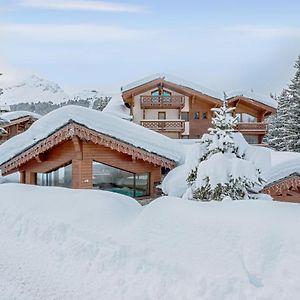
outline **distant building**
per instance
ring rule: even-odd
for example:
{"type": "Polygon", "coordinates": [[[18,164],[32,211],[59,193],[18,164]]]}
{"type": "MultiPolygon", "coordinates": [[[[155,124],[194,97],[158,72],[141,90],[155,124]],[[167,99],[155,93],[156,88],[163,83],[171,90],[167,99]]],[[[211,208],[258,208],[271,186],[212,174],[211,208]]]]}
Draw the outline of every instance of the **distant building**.
{"type": "MultiPolygon", "coordinates": [[[[163,134],[172,138],[181,139],[193,139],[200,138],[211,126],[212,113],[211,108],[222,106],[223,96],[218,93],[195,84],[186,82],[177,78],[168,75],[158,74],[149,77],[122,87],[122,95],[125,105],[129,108],[134,123],[138,124],[163,134]]],[[[237,129],[243,134],[248,143],[255,144],[261,144],[267,131],[266,117],[276,112],[277,103],[274,99],[258,95],[253,93],[238,92],[232,93],[227,96],[229,106],[236,106],[236,114],[240,120],[237,129]]]]}
{"type": "Polygon", "coordinates": [[[10,106],[5,104],[3,105],[4,104],[0,104],[0,115],[4,114],[2,113],[10,112],[10,106]]]}
{"type": "Polygon", "coordinates": [[[16,111],[12,112],[6,112],[1,115],[2,119],[8,120],[6,124],[2,125],[2,128],[4,128],[6,132],[5,134],[0,134],[0,144],[13,137],[25,131],[37,120],[42,116],[39,115],[31,112],[25,111],[16,111]]]}

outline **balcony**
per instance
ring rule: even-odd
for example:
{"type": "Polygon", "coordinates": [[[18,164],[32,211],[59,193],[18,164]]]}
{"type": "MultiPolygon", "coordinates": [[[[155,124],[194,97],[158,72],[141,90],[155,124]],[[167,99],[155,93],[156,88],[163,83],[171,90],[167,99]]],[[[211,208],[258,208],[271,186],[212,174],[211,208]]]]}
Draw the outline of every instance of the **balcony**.
{"type": "Polygon", "coordinates": [[[141,123],[142,126],[158,132],[184,132],[185,126],[185,121],[183,120],[142,120],[141,123]]]}
{"type": "Polygon", "coordinates": [[[267,131],[267,124],[265,123],[251,122],[253,123],[238,123],[237,127],[237,131],[244,132],[249,132],[266,133],[267,131]]]}
{"type": "Polygon", "coordinates": [[[160,95],[162,96],[140,96],[140,100],[141,108],[144,109],[154,108],[152,109],[168,108],[179,109],[179,108],[183,109],[185,101],[184,100],[184,96],[164,96],[160,95]]]}

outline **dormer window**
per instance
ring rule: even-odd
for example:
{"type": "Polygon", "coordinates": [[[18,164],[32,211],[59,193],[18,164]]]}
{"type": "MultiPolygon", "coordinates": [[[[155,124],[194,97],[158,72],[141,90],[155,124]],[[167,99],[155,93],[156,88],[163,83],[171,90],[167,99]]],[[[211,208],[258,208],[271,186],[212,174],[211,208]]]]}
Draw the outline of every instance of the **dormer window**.
{"type": "Polygon", "coordinates": [[[161,90],[157,89],[158,90],[155,90],[151,92],[151,96],[171,96],[171,92],[165,90],[161,90]]]}

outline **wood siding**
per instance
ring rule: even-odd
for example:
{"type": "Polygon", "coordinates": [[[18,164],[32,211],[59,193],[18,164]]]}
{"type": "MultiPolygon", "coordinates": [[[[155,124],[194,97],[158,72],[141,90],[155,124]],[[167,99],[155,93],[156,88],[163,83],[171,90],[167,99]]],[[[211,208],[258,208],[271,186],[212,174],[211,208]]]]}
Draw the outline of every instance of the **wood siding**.
{"type": "Polygon", "coordinates": [[[150,173],[150,195],[153,196],[155,192],[154,182],[161,182],[161,167],[138,159],[132,160],[131,156],[124,154],[101,145],[97,145],[90,142],[85,142],[70,140],[65,142],[64,142],[44,153],[43,159],[33,159],[19,168],[19,170],[24,178],[24,183],[31,184],[36,184],[36,173],[44,173],[52,171],[69,162],[72,162],[72,188],[89,189],[93,188],[92,175],[92,162],[95,161],[134,173],[150,173]]]}

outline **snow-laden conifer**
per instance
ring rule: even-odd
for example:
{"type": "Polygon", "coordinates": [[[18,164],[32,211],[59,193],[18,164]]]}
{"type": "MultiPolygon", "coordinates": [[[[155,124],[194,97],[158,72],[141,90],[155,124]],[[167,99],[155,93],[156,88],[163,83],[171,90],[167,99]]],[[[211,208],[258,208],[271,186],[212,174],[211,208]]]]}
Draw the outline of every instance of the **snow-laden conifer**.
{"type": "Polygon", "coordinates": [[[209,134],[203,135],[200,144],[201,153],[198,164],[191,170],[187,179],[189,187],[184,196],[186,198],[205,201],[215,200],[219,201],[229,197],[234,200],[255,198],[254,194],[260,189],[263,182],[260,172],[251,161],[245,159],[243,154],[239,147],[239,143],[234,137],[233,133],[237,124],[237,118],[233,116],[234,108],[228,108],[226,99],[222,107],[212,109],[215,116],[212,121],[214,128],[209,129],[209,134]]]}

